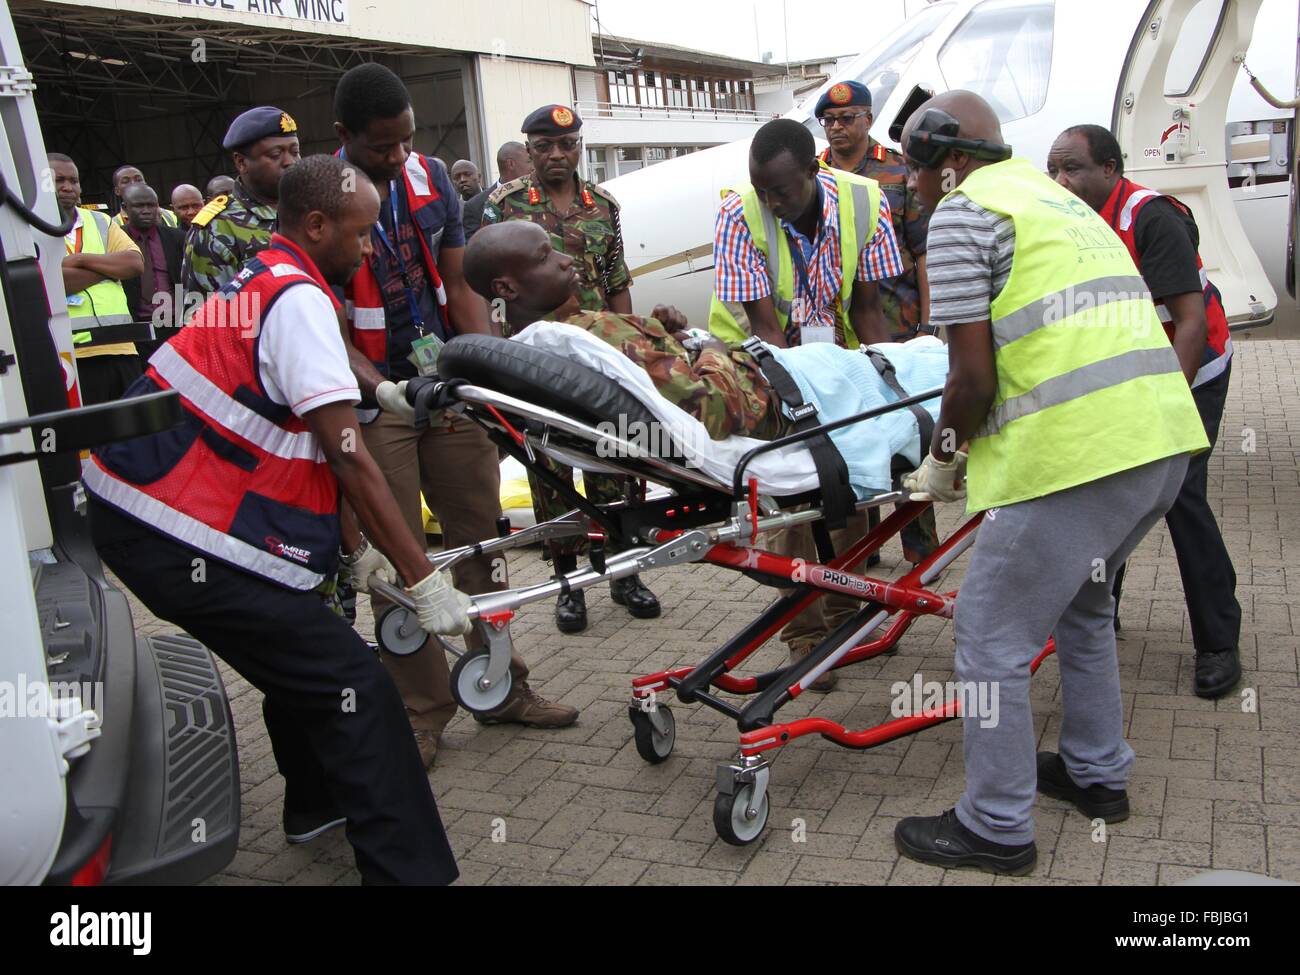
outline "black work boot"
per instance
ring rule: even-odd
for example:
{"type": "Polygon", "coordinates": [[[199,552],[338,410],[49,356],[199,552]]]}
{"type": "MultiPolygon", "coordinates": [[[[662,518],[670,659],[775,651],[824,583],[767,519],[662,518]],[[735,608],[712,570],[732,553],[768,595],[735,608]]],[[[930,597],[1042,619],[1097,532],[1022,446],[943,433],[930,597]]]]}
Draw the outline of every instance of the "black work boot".
{"type": "Polygon", "coordinates": [[[584,592],[579,590],[558,596],[555,612],[555,619],[557,628],[560,632],[571,634],[581,632],[587,628],[588,622],[587,610],[584,592]]]}
{"type": "Polygon", "coordinates": [[[1113,789],[1095,784],[1084,788],[1076,784],[1070,776],[1062,758],[1056,753],[1044,751],[1037,753],[1037,792],[1069,802],[1090,819],[1101,819],[1108,823],[1122,822],[1129,817],[1130,807],[1126,791],[1113,789]]]}
{"type": "Polygon", "coordinates": [[[954,810],[950,809],[936,817],[910,817],[902,819],[895,828],[895,844],[898,851],[910,859],[947,868],[974,866],[987,872],[1020,876],[1029,873],[1036,865],[1036,845],[1032,842],[1021,845],[1004,845],[985,840],[964,826],[957,818],[954,810]]]}
{"type": "Polygon", "coordinates": [[[611,581],[611,598],[617,604],[625,606],[633,617],[644,619],[657,618],[661,613],[661,606],[655,594],[641,583],[637,574],[624,578],[611,581]]]}
{"type": "Polygon", "coordinates": [[[1234,647],[1221,651],[1197,652],[1195,656],[1195,668],[1194,689],[1197,696],[1206,699],[1215,699],[1226,695],[1237,685],[1242,675],[1238,650],[1234,647]]]}

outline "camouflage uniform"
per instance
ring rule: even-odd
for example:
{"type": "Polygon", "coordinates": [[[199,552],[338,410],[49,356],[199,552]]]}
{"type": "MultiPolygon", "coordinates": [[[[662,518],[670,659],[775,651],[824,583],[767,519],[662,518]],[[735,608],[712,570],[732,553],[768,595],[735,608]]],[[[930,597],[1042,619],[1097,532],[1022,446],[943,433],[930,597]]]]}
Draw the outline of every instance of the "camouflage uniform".
{"type": "MultiPolygon", "coordinates": [[[[623,290],[631,285],[631,276],[624,259],[618,204],[607,192],[575,175],[578,191],[570,208],[562,214],[552,208],[546,187],[531,174],[498,186],[489,196],[483,211],[482,226],[513,220],[531,220],[549,233],[553,249],[575,258],[575,290],[584,311],[597,312],[608,311],[608,295],[623,290]]],[[[595,504],[611,504],[626,496],[630,486],[625,478],[584,472],[584,485],[587,498],[595,504]]],[[[539,522],[553,520],[571,509],[558,493],[530,474],[535,516],[539,522]]],[[[573,553],[581,549],[582,539],[569,539],[550,543],[552,555],[573,553]]],[[[542,462],[562,478],[572,478],[572,471],[545,458],[542,462]]]]}
{"type": "MultiPolygon", "coordinates": [[[[916,260],[925,254],[929,217],[916,196],[907,189],[906,163],[901,155],[868,138],[868,148],[855,174],[877,180],[890,205],[894,230],[902,259],[903,272],[900,276],[878,282],[885,320],[891,329],[891,340],[902,341],[914,337],[921,322],[920,294],[916,268],[916,260]]],[[[830,149],[826,148],[820,157],[828,166],[832,165],[830,149]]]]}
{"type": "MultiPolygon", "coordinates": [[[[917,259],[925,254],[928,231],[929,213],[923,209],[917,197],[907,189],[906,164],[902,156],[868,137],[868,148],[855,173],[876,180],[890,204],[893,225],[904,269],[900,276],[878,282],[884,317],[891,330],[891,341],[905,341],[916,336],[921,319],[920,295],[916,265],[917,259]]],[[[937,524],[933,508],[920,516],[902,531],[901,539],[905,547],[927,555],[938,546],[937,524]]],[[[820,157],[827,165],[831,165],[831,150],[827,148],[820,157]]],[[[870,523],[873,527],[878,521],[877,509],[872,509],[870,523]]]]}
{"type": "Polygon", "coordinates": [[[185,293],[196,292],[206,295],[214,292],[230,280],[249,259],[267,246],[277,225],[276,208],[272,205],[258,202],[252,199],[240,182],[236,181],[233,194],[216,196],[195,217],[187,236],[181,274],[182,283],[185,293]]]}
{"type": "Polygon", "coordinates": [[[661,396],[702,422],[712,439],[722,439],[734,434],[772,440],[790,431],[790,425],[780,413],[779,402],[751,356],[736,344],[726,353],[706,346],[692,362],[689,352],[655,319],[617,313],[584,311],[564,319],[567,324],[576,325],[615,347],[647,372],[661,396]]]}

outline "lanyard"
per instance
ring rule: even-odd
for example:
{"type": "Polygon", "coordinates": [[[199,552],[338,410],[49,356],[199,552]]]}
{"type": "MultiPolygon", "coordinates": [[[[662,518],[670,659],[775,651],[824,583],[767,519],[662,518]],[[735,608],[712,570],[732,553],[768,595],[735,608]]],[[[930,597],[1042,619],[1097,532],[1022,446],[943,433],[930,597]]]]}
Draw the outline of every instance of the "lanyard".
{"type": "Polygon", "coordinates": [[[83,244],[83,225],[78,225],[75,229],[75,233],[74,242],[68,241],[65,236],[65,244],[69,254],[78,253],[82,252],[83,244]]]}
{"type": "MultiPolygon", "coordinates": [[[[410,283],[407,267],[398,247],[394,246],[380,220],[377,220],[374,228],[390,257],[397,267],[401,279],[413,325],[422,337],[425,333],[425,323],[419,308],[419,304],[410,283]]],[[[388,201],[393,220],[394,236],[397,232],[398,220],[398,206],[396,194],[399,191],[395,181],[391,181],[388,201]]]]}
{"type": "MultiPolygon", "coordinates": [[[[800,237],[797,233],[786,231],[788,243],[793,263],[799,278],[799,284],[802,291],[803,301],[808,303],[809,311],[814,299],[800,237]]],[[[805,321],[793,321],[793,314],[789,326],[798,327],[804,325],[805,321]]],[[[795,307],[800,307],[797,291],[795,307]]],[[[812,315],[805,315],[803,319],[809,319],[812,315]]]]}

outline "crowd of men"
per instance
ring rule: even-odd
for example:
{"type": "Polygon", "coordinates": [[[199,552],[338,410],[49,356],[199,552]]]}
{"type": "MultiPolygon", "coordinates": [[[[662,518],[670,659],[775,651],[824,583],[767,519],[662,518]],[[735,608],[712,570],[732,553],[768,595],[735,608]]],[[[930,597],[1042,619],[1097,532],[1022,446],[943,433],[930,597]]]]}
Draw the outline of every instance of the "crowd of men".
{"type": "MultiPolygon", "coordinates": [[[[856,81],[831,85],[814,108],[830,144],[820,155],[810,131],[788,119],[765,124],[750,145],[749,182],[725,191],[716,216],[711,340],[688,353],[675,308],[635,316],[617,200],[579,174],[582,119],[568,105],[543,105],[521,123],[524,141],[501,145],[491,185],[468,159],[447,165],[415,150],[416,110],[402,81],[385,66],[365,63],[345,73],[334,95],[336,153],[300,158],[297,123],[278,107],[256,107],[234,119],[223,141],[237,176],[173,188],[167,210],[134,165],[114,172],[115,217],[82,207],[76,163],[50,154],[59,202],[76,216],[62,267],[85,402],[175,388],[188,405],[181,428],[96,451],[86,470],[94,538],[104,560],[151,611],[197,636],[265,693],[264,716],[286,784],[284,826],[288,842],[305,842],[344,823],[367,882],[450,882],[457,872],[424,774],[457,707],[438,633],[463,633],[474,649],[466,596],[506,588],[506,573],[484,555],[457,563],[448,581],[426,561],[422,497],[453,548],[495,536],[500,515],[498,451],[476,424],[449,410],[416,427],[407,382],[435,372],[438,349],[458,334],[510,334],[542,317],[586,328],[644,366],[663,395],[702,418],[712,435],[774,436],[787,427],[778,396],[742,342],[753,335],[778,348],[830,342],[845,349],[945,331],[952,365],[933,444],[905,485],[920,496],[997,512],[982,526],[956,615],[958,677],[1000,683],[1003,719],[994,730],[966,722],[967,791],[953,811],[900,823],[898,849],[924,861],[1020,873],[1032,867],[1034,789],[1067,798],[1088,814],[1123,819],[1132,751],[1123,741],[1115,635],[1121,565],[1154,521],[1167,517],[1186,590],[1196,655],[1196,693],[1224,695],[1240,678],[1235,577],[1206,498],[1206,461],[1222,415],[1232,355],[1221,304],[1199,265],[1196,226],[1185,206],[1126,180],[1115,139],[1096,125],[1067,129],[1052,149],[1049,178],[1012,154],[988,105],[968,92],[940,94],[910,118],[898,153],[871,139],[872,93],[856,81]],[[340,582],[368,593],[373,577],[404,584],[430,639],[412,655],[378,655],[340,614],[340,582]],[[1048,329],[1035,309],[1066,288],[1076,293],[1122,279],[1138,289],[1137,327],[1048,329]],[[1059,753],[1035,754],[1027,688],[1030,662],[1055,633],[1066,715],[1059,753]],[[128,329],[158,319],[165,305],[192,327],[228,320],[230,306],[255,309],[256,329],[187,327],[141,340],[128,329]],[[1060,221],[1109,235],[1078,266],[1060,221]],[[199,583],[191,567],[195,552],[217,563],[199,583]],[[1062,553],[1087,553],[1078,566],[1061,562],[1062,553]],[[1093,556],[1112,567],[1098,582],[1093,556]],[[1090,209],[1053,205],[1079,197],[1090,209]]],[[[579,719],[578,709],[536,695],[516,651],[509,698],[477,721],[559,729],[579,719]]],[[[859,605],[831,597],[800,614],[782,633],[793,663],[813,652],[859,605]]],[[[659,616],[659,600],[635,575],[611,584],[611,598],[637,618],[659,616]]],[[[584,491],[597,503],[636,497],[641,484],[587,473],[584,491]]],[[[919,563],[938,543],[930,511],[902,539],[906,559],[919,563]]],[[[581,591],[559,596],[554,623],[567,634],[588,625],[581,591]]],[[[1134,307],[1098,294],[1078,322],[1097,326],[1134,307]]],[[[787,530],[773,547],[816,561],[812,530],[787,530]]],[[[539,521],[568,510],[559,493],[532,479],[539,521]]],[[[569,543],[548,550],[559,575],[574,571],[581,549],[569,543]]],[[[831,535],[837,548],[868,530],[865,513],[831,535]]],[[[834,687],[830,669],[812,687],[834,687]]]]}

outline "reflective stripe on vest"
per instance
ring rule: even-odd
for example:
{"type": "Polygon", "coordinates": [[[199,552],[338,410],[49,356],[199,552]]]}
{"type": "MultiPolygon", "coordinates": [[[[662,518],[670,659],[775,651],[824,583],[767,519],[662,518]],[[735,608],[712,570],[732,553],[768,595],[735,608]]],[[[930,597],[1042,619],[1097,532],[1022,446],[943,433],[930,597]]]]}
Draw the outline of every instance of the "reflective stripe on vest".
{"type": "MultiPolygon", "coordinates": [[[[876,180],[822,167],[833,175],[837,187],[842,275],[838,318],[845,345],[849,348],[857,348],[859,341],[849,319],[852,291],[856,278],[862,244],[874,237],[880,210],[880,189],[876,180]]],[[[757,193],[749,183],[733,189],[723,189],[722,197],[734,192],[742,199],[744,219],[756,249],[763,255],[778,323],[784,332],[792,310],[795,286],[789,239],[774,214],[759,201],[757,193]],[[773,240],[777,247],[775,259],[772,252],[773,240]]],[[[709,317],[709,330],[725,341],[741,342],[751,333],[742,302],[722,302],[715,294],[712,300],[709,317]]]]}
{"type": "Polygon", "coordinates": [[[316,287],[330,295],[311,259],[278,233],[233,279],[205,301],[184,329],[156,351],[145,374],[127,392],[133,396],[167,388],[179,392],[185,410],[183,423],[167,431],[97,448],[82,476],[90,493],[181,543],[271,581],[297,589],[312,589],[334,571],[338,542],[338,484],[306,422],[267,395],[259,372],[258,329],[248,328],[242,314],[251,306],[259,324],[288,287],[316,287]]]}
{"type": "Polygon", "coordinates": [[[293,589],[310,590],[319,585],[325,577],[220,531],[152,497],[136,486],[112,476],[94,462],[83,466],[83,482],[93,495],[141,522],[194,549],[208,553],[230,564],[293,589]]]}
{"type": "Polygon", "coordinates": [[[990,306],[998,386],[993,407],[971,443],[968,467],[968,509],[978,511],[1052,494],[1170,456],[1209,447],[1202,424],[1174,352],[1163,333],[1148,292],[1130,256],[1099,215],[1023,159],[1014,159],[976,169],[957,190],[980,207],[1011,217],[1015,228],[1015,256],[1010,277],[990,306]]]}
{"type": "MultiPolygon", "coordinates": [[[[1197,268],[1206,313],[1208,360],[1198,370],[1191,386],[1195,388],[1215,379],[1225,371],[1232,357],[1233,349],[1227,320],[1219,291],[1211,282],[1198,253],[1197,268]]],[[[1126,178],[1121,178],[1100,211],[1102,218],[1107,221],[1121,238],[1134,261],[1141,267],[1136,241],[1136,222],[1142,207],[1152,200],[1163,196],[1190,217],[1190,210],[1176,198],[1137,184],[1126,178]]],[[[1173,338],[1172,319],[1163,300],[1156,302],[1157,313],[1171,342],[1173,338]]]]}
{"type": "MultiPolygon", "coordinates": [[[[69,318],[76,320],[73,324],[75,330],[130,323],[133,319],[125,293],[120,282],[106,278],[80,292],[67,296],[69,318]]],[[[82,209],[82,253],[103,255],[108,253],[107,242],[111,225],[110,217],[96,211],[82,209]]]]}

